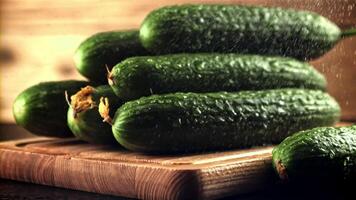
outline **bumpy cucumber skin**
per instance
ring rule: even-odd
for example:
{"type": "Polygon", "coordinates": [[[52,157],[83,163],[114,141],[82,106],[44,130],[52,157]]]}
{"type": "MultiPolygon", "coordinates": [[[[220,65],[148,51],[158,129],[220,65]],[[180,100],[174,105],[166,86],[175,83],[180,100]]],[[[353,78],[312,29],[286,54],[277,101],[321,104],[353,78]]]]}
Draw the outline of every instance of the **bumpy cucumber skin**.
{"type": "Polygon", "coordinates": [[[153,94],[160,94],[178,92],[206,92],[229,91],[252,90],[272,89],[281,88],[302,88],[326,90],[326,82],[325,77],[307,63],[298,61],[292,58],[272,57],[253,55],[225,54],[178,54],[174,55],[133,57],[125,60],[114,67],[111,73],[113,82],[112,87],[117,95],[124,99],[130,100],[153,94]]]}
{"type": "Polygon", "coordinates": [[[327,19],[315,13],[304,11],[298,11],[290,9],[260,7],[254,6],[224,5],[181,5],[175,6],[163,7],[152,12],[146,17],[141,26],[140,33],[140,38],[144,47],[153,52],[157,53],[200,52],[223,52],[257,54],[278,55],[292,57],[304,60],[319,57],[332,48],[341,37],[341,31],[336,25],[327,19]]]}
{"type": "Polygon", "coordinates": [[[67,125],[67,115],[68,105],[65,99],[65,91],[67,91],[69,95],[73,94],[82,87],[87,86],[89,82],[83,81],[68,80],[70,81],[60,81],[44,82],[33,86],[25,90],[17,96],[13,104],[13,113],[16,123],[36,135],[54,137],[74,137],[67,125]]]}
{"type": "Polygon", "coordinates": [[[342,127],[321,127],[299,132],[287,138],[273,150],[273,161],[274,167],[277,171],[277,165],[282,165],[284,168],[284,172],[278,171],[282,176],[281,178],[286,181],[295,182],[303,182],[307,183],[314,182],[324,182],[336,184],[336,183],[347,182],[356,180],[356,126],[342,127]]]}
{"type": "MultiPolygon", "coordinates": [[[[104,123],[98,111],[97,107],[80,113],[75,117],[74,116],[73,109],[71,108],[68,109],[67,122],[69,127],[75,136],[79,139],[90,143],[103,144],[117,144],[117,143],[112,133],[111,127],[108,123],[104,123]]],[[[100,97],[107,97],[109,100],[110,110],[117,110],[124,102],[118,98],[114,93],[110,87],[111,86],[101,86],[96,88],[96,91],[92,95],[93,100],[96,102],[97,106],[100,101],[100,97]]]]}
{"type": "Polygon", "coordinates": [[[336,101],[327,94],[321,91],[297,89],[279,89],[277,90],[253,91],[246,91],[235,93],[220,92],[216,93],[178,93],[145,97],[126,103],[117,110],[112,128],[115,137],[120,144],[130,150],[146,152],[191,152],[211,150],[221,150],[250,147],[255,145],[272,144],[279,143],[287,136],[298,131],[314,127],[331,125],[338,121],[340,114],[340,108],[336,101]]]}
{"type": "Polygon", "coordinates": [[[115,65],[126,58],[134,56],[149,55],[149,53],[144,49],[139,40],[139,34],[138,30],[129,30],[127,31],[114,31],[104,32],[98,33],[90,37],[80,44],[78,48],[75,53],[74,60],[76,66],[79,72],[84,76],[93,82],[101,84],[107,84],[107,74],[106,65],[110,69],[115,65]]]}

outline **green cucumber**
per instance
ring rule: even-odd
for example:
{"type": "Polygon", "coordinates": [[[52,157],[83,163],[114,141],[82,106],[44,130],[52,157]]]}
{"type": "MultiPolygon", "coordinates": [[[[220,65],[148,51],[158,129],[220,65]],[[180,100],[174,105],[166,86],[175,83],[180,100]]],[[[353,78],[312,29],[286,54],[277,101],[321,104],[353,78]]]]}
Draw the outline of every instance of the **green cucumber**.
{"type": "Polygon", "coordinates": [[[67,81],[62,81],[44,82],[33,86],[25,90],[17,96],[13,104],[13,113],[16,123],[34,134],[43,136],[56,137],[71,137],[73,135],[67,125],[67,115],[68,105],[65,99],[65,90],[69,94],[73,94],[82,87],[83,87],[89,83],[85,81],[78,81],[71,80],[67,81]]]}
{"type": "Polygon", "coordinates": [[[80,91],[74,95],[72,97],[71,107],[68,109],[68,113],[67,118],[69,127],[73,133],[77,138],[91,143],[106,144],[117,144],[115,139],[112,133],[111,127],[108,123],[103,123],[103,120],[100,115],[97,107],[101,98],[106,98],[110,99],[110,105],[109,109],[114,110],[118,109],[123,103],[114,93],[110,87],[111,86],[100,86],[95,89],[89,86],[87,86],[80,91]],[[78,95],[83,97],[82,98],[73,98],[78,96],[78,95]],[[77,100],[77,102],[73,102],[77,100]],[[80,106],[76,106],[76,104],[80,106]]]}
{"type": "Polygon", "coordinates": [[[319,57],[329,50],[343,37],[356,35],[356,29],[352,29],[342,32],[337,25],[322,16],[312,12],[278,8],[273,8],[253,6],[231,5],[179,5],[164,7],[156,10],[150,13],[144,20],[141,26],[140,33],[140,39],[144,47],[153,52],[162,54],[187,52],[204,52],[239,53],[273,55],[277,55],[291,57],[304,60],[319,57]]]}
{"type": "Polygon", "coordinates": [[[75,53],[74,60],[76,66],[79,72],[84,76],[90,80],[97,83],[103,84],[107,84],[107,71],[106,66],[110,69],[115,65],[126,58],[133,56],[150,55],[142,46],[139,40],[139,35],[138,30],[129,30],[127,31],[117,31],[101,32],[94,35],[90,37],[80,44],[78,48],[75,53]]]}
{"type": "Polygon", "coordinates": [[[354,183],[356,179],[356,126],[340,127],[321,127],[299,132],[285,139],[281,144],[274,148],[273,153],[273,165],[279,176],[284,181],[299,183],[321,183],[325,182],[334,184],[343,183],[352,181],[354,183]]]}
{"type": "Polygon", "coordinates": [[[234,93],[221,92],[213,93],[177,93],[162,95],[155,95],[128,102],[119,108],[116,112],[112,128],[115,138],[121,145],[130,150],[146,152],[190,152],[212,150],[225,150],[235,148],[244,148],[259,145],[280,143],[284,138],[297,131],[314,127],[331,125],[338,121],[340,114],[340,108],[336,101],[326,93],[316,90],[294,89],[277,89],[275,90],[253,91],[245,91],[234,93]]]}
{"type": "Polygon", "coordinates": [[[109,82],[116,94],[121,98],[128,100],[136,99],[143,96],[148,96],[152,94],[160,94],[178,92],[206,92],[229,91],[254,90],[284,88],[304,88],[326,90],[326,82],[325,77],[307,63],[290,58],[261,56],[257,55],[221,54],[177,54],[174,55],[133,57],[125,60],[114,67],[109,76],[109,82]]]}

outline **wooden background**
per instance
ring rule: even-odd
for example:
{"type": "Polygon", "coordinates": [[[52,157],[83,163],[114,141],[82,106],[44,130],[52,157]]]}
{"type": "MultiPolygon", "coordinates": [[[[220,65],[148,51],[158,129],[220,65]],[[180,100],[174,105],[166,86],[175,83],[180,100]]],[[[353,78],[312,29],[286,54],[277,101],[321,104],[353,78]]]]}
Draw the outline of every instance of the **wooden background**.
{"type": "MultiPolygon", "coordinates": [[[[97,32],[118,29],[138,28],[145,15],[152,10],[165,5],[187,3],[217,3],[254,4],[274,6],[290,7],[315,11],[333,20],[342,28],[356,27],[356,0],[254,0],[216,1],[170,0],[172,1],[154,0],[131,1],[127,0],[89,0],[85,1],[79,0],[64,0],[60,1],[40,0],[0,0],[0,25],[1,29],[0,40],[1,75],[0,80],[0,123],[13,123],[11,109],[12,103],[17,94],[26,88],[41,81],[68,79],[83,79],[75,70],[72,59],[73,53],[81,41],[87,37],[97,32]]],[[[339,102],[342,106],[344,119],[356,119],[356,37],[342,40],[336,47],[323,57],[312,62],[316,68],[325,74],[329,82],[329,91],[339,102]]]]}

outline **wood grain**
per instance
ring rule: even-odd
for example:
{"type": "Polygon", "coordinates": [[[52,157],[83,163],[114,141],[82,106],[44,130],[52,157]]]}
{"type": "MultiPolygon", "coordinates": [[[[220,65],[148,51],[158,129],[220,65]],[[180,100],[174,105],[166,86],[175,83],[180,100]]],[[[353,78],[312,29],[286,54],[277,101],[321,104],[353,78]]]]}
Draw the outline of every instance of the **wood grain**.
{"type": "Polygon", "coordinates": [[[118,148],[89,144],[72,139],[37,138],[0,143],[0,177],[3,178],[86,191],[142,199],[214,199],[261,189],[272,180],[271,155],[272,147],[263,147],[252,149],[218,152],[213,152],[206,154],[178,155],[149,155],[131,152],[118,148]]]}
{"type": "MultiPolygon", "coordinates": [[[[74,139],[60,139],[41,137],[35,137],[28,139],[16,140],[0,143],[0,178],[22,181],[85,191],[141,199],[215,199],[260,190],[275,182],[276,178],[272,168],[271,159],[272,146],[258,147],[247,149],[203,153],[199,154],[153,155],[129,151],[117,146],[93,145],[74,139]]],[[[343,121],[335,126],[346,126],[351,124],[343,121]]]]}
{"type": "MultiPolygon", "coordinates": [[[[75,69],[72,59],[73,53],[82,40],[97,32],[118,29],[125,29],[138,28],[141,22],[148,13],[154,9],[167,5],[189,3],[211,3],[246,4],[288,7],[315,11],[331,19],[344,29],[356,26],[356,0],[324,0],[320,1],[306,0],[211,0],[204,1],[196,0],[174,0],[170,1],[158,0],[154,1],[148,0],[137,1],[123,0],[118,1],[110,0],[93,0],[83,1],[77,0],[73,1],[65,0],[54,3],[48,0],[27,1],[23,0],[2,0],[0,6],[0,55],[7,54],[6,59],[1,59],[0,78],[0,123],[14,122],[11,112],[12,103],[16,96],[24,89],[41,81],[69,79],[83,79],[75,69]]],[[[324,56],[312,62],[318,70],[325,74],[329,82],[328,90],[338,101],[341,105],[344,119],[356,119],[356,78],[356,41],[355,37],[343,40],[332,50],[324,56]]]]}

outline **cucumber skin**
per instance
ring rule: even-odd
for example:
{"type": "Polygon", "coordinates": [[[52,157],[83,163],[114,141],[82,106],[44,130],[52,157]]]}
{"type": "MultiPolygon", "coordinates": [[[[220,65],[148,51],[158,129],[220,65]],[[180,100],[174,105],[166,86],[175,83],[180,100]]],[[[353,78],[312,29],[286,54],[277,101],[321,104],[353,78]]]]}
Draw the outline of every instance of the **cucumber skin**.
{"type": "MultiPolygon", "coordinates": [[[[112,133],[111,127],[108,123],[104,123],[98,111],[97,107],[94,108],[80,113],[79,113],[75,119],[72,108],[68,108],[67,121],[68,125],[71,130],[75,136],[77,138],[81,140],[96,144],[117,144],[117,143],[112,133]]],[[[100,101],[100,97],[107,97],[110,102],[110,110],[115,110],[119,108],[124,102],[115,95],[110,86],[100,86],[96,88],[95,87],[96,91],[92,95],[93,100],[96,102],[97,106],[100,101]]]]}
{"type": "Polygon", "coordinates": [[[341,183],[354,182],[356,179],[356,126],[342,127],[321,127],[299,132],[285,139],[281,144],[274,148],[273,153],[273,165],[275,169],[278,162],[280,162],[285,168],[287,175],[287,180],[290,182],[305,182],[313,183],[317,182],[322,183],[341,183]]]}
{"type": "Polygon", "coordinates": [[[13,113],[16,123],[32,133],[39,136],[58,137],[74,137],[67,125],[67,116],[66,112],[68,108],[68,105],[65,99],[65,91],[67,91],[69,95],[73,94],[82,87],[87,85],[90,83],[84,81],[67,80],[69,81],[59,81],[43,82],[28,88],[17,96],[13,104],[13,113]]]}
{"type": "Polygon", "coordinates": [[[199,94],[193,93],[179,93],[146,97],[126,103],[117,110],[112,128],[116,140],[127,149],[135,151],[167,153],[172,152],[191,152],[217,150],[224,150],[236,148],[244,148],[259,145],[279,143],[290,134],[300,130],[321,126],[331,125],[338,121],[340,114],[340,108],[336,101],[327,94],[320,91],[297,89],[281,89],[277,90],[253,91],[245,91],[237,93],[228,93],[224,92],[199,94]]]}
{"type": "Polygon", "coordinates": [[[126,31],[116,31],[102,32],[95,34],[83,41],[75,52],[74,61],[78,71],[85,77],[92,81],[98,84],[107,84],[107,74],[106,65],[110,69],[115,65],[126,58],[133,56],[148,55],[150,54],[144,49],[139,40],[139,34],[138,30],[130,30],[126,31]]]}
{"type": "Polygon", "coordinates": [[[276,55],[291,57],[303,60],[319,57],[332,48],[341,39],[341,31],[334,23],[323,17],[313,12],[292,10],[293,9],[272,8],[252,6],[226,5],[182,5],[180,6],[171,6],[158,9],[150,13],[144,20],[141,26],[140,33],[140,39],[144,47],[150,51],[160,54],[188,52],[206,52],[237,53],[276,55]]]}
{"type": "Polygon", "coordinates": [[[133,57],[125,60],[114,67],[111,73],[113,83],[111,85],[116,95],[123,99],[130,100],[154,94],[161,94],[177,92],[207,92],[230,91],[271,89],[282,88],[302,88],[326,90],[326,82],[325,77],[307,63],[290,58],[261,56],[257,55],[221,54],[178,54],[174,55],[133,57]]]}

